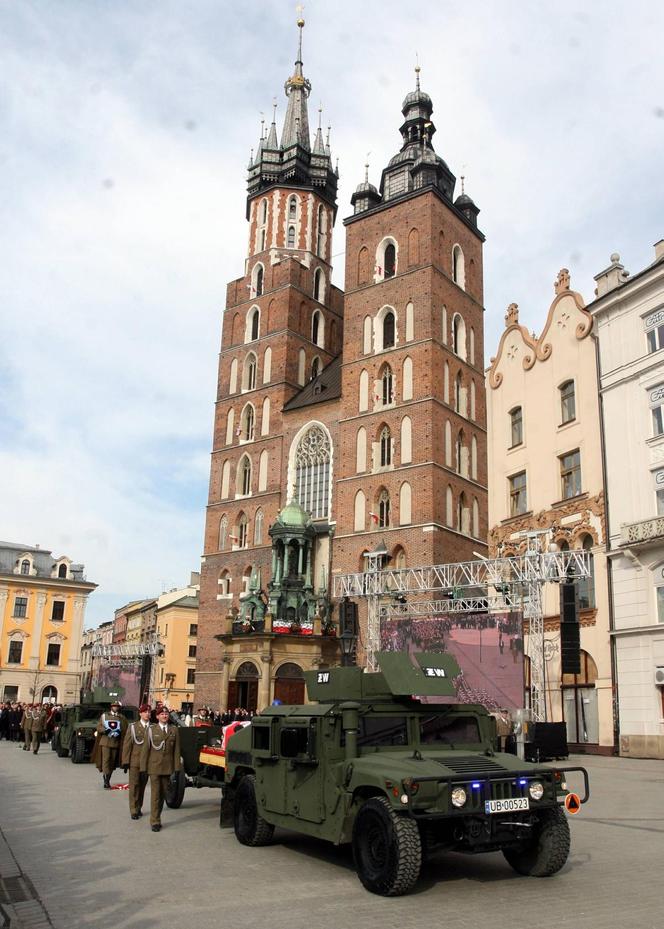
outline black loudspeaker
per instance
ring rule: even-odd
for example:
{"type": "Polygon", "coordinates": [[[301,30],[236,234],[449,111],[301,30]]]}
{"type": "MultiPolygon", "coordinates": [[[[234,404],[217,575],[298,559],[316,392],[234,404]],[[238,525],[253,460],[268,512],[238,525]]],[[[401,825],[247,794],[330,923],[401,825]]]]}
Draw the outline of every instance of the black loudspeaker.
{"type": "Polygon", "coordinates": [[[561,648],[561,670],[563,674],[580,674],[581,670],[580,657],[580,637],[579,614],[578,593],[576,583],[562,583],[560,587],[560,613],[561,621],[560,626],[561,648]]]}
{"type": "Polygon", "coordinates": [[[538,723],[531,724],[529,732],[531,739],[525,746],[527,760],[538,762],[556,759],[567,758],[569,753],[567,739],[566,724],[562,722],[554,723],[538,723]]]}
{"type": "Polygon", "coordinates": [[[341,636],[345,633],[348,635],[357,635],[357,622],[358,608],[356,602],[346,599],[341,601],[339,612],[339,621],[341,636]]]}

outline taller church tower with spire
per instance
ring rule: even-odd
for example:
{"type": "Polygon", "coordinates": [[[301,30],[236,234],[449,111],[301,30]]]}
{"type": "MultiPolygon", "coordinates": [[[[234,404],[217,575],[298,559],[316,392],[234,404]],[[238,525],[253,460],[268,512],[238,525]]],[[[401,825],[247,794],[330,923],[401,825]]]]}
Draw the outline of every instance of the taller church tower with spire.
{"type": "MultiPolygon", "coordinates": [[[[486,425],[483,368],[482,235],[477,226],[478,209],[464,191],[455,197],[456,177],[433,147],[432,100],[420,87],[420,76],[402,104],[401,147],[383,171],[378,189],[365,178],[351,198],[354,213],[346,219],[345,295],[331,283],[332,241],[338,178],[320,123],[311,145],[307,103],[311,88],[302,64],[302,20],[298,20],[299,40],[295,70],[284,86],[288,102],[280,140],[275,118],[249,161],[247,209],[249,240],[244,275],[228,285],[219,368],[210,481],[202,565],[195,689],[195,701],[219,708],[262,708],[276,698],[295,703],[304,701],[303,671],[339,663],[336,610],[331,598],[333,575],[364,570],[368,552],[393,568],[471,559],[484,550],[487,527],[486,425]]],[[[361,608],[360,663],[364,656],[366,614],[361,608]]]]}

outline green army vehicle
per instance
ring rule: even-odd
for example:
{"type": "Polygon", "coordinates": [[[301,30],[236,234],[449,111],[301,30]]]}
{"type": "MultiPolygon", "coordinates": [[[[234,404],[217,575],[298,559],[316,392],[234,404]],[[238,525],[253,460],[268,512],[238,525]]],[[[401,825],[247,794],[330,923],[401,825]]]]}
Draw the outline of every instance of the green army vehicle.
{"type": "MultiPolygon", "coordinates": [[[[108,711],[112,700],[118,698],[118,693],[102,688],[96,688],[87,695],[83,703],[62,708],[60,721],[53,734],[52,747],[60,758],[70,756],[72,762],[77,764],[89,761],[94,746],[96,727],[102,713],[108,711]]],[[[121,712],[129,722],[139,719],[137,707],[123,706],[121,712]]]]}
{"type": "Polygon", "coordinates": [[[225,763],[222,748],[222,728],[218,726],[190,727],[183,726],[171,715],[171,722],[179,726],[181,758],[181,770],[171,775],[165,797],[166,806],[175,810],[182,805],[187,787],[210,787],[223,788],[225,763]]]}
{"type": "Polygon", "coordinates": [[[418,666],[404,653],[378,653],[379,673],[364,673],[360,668],[341,668],[305,673],[309,698],[319,702],[313,705],[269,707],[229,741],[226,756],[226,784],[222,801],[221,826],[233,822],[237,839],[246,846],[268,844],[276,827],[284,827],[339,844],[351,842],[357,874],[368,891],[387,896],[406,894],[416,885],[424,856],[437,849],[471,853],[500,851],[519,874],[545,877],[560,871],[568,857],[571,836],[563,805],[575,812],[589,797],[588,775],[583,768],[542,766],[497,751],[496,722],[482,706],[420,702],[423,697],[455,697],[454,679],[461,671],[451,655],[426,653],[413,656],[418,666]],[[583,797],[567,792],[566,776],[577,771],[584,784],[583,797]]]}

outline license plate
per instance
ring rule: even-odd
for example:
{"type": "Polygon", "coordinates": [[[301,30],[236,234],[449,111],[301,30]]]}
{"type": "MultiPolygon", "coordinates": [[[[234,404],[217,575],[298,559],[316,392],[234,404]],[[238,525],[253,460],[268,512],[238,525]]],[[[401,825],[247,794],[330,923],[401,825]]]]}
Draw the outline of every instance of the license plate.
{"type": "Polygon", "coordinates": [[[485,801],[485,814],[491,814],[529,810],[529,799],[525,797],[485,801]]]}

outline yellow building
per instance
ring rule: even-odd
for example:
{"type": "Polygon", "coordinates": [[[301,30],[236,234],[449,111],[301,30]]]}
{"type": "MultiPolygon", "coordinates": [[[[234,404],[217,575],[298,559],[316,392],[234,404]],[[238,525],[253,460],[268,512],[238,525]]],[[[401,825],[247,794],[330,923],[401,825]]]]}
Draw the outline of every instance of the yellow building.
{"type": "MultiPolygon", "coordinates": [[[[177,710],[191,710],[194,692],[198,619],[199,593],[197,584],[163,594],[157,599],[156,620],[157,636],[164,649],[162,655],[156,659],[152,695],[153,700],[160,700],[177,710]]],[[[192,581],[198,578],[193,574],[192,581]]]]}
{"type": "Polygon", "coordinates": [[[78,701],[80,654],[87,598],[97,585],[85,580],[83,565],[75,564],[66,556],[54,557],[50,551],[9,543],[0,543],[0,693],[3,700],[19,700],[25,702],[46,701],[68,703],[78,701]]]}

